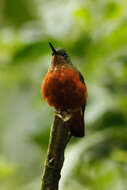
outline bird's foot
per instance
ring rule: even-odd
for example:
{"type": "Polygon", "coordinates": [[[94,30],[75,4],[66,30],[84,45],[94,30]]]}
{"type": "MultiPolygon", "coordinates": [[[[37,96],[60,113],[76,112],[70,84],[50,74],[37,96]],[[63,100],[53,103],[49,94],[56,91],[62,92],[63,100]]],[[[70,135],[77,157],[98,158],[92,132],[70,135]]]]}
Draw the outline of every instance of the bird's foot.
{"type": "Polygon", "coordinates": [[[65,122],[67,122],[70,118],[71,120],[72,115],[71,112],[65,111],[61,111],[55,110],[55,115],[56,115],[60,118],[65,122]]]}

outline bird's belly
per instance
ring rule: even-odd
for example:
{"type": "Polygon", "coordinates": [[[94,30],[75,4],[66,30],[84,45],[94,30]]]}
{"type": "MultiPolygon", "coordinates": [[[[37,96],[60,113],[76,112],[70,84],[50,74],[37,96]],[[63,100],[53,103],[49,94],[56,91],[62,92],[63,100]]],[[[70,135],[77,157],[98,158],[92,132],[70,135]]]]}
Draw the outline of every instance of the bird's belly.
{"type": "Polygon", "coordinates": [[[63,68],[65,69],[61,69],[54,71],[49,71],[46,75],[42,84],[42,95],[49,105],[54,107],[57,110],[65,111],[68,109],[72,109],[79,108],[86,102],[87,96],[87,90],[85,84],[84,84],[80,81],[79,74],[73,69],[67,69],[63,68]]]}

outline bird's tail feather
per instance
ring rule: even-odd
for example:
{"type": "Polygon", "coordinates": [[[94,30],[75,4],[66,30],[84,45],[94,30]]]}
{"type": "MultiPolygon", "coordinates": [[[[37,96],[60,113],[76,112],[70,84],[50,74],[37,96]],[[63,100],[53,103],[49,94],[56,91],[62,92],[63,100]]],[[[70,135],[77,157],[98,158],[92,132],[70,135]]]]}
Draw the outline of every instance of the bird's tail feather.
{"type": "Polygon", "coordinates": [[[80,110],[76,112],[73,112],[72,117],[72,121],[71,130],[72,136],[79,137],[83,137],[84,135],[84,127],[85,129],[84,123],[84,119],[81,111],[80,110]]]}

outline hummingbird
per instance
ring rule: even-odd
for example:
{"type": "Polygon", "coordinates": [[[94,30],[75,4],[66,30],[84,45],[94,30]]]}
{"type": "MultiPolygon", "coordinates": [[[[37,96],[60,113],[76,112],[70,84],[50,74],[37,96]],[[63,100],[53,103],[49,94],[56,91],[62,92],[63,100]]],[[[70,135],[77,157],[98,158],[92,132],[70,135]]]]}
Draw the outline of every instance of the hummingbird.
{"type": "Polygon", "coordinates": [[[79,137],[83,137],[85,133],[85,127],[84,116],[87,99],[88,98],[87,89],[84,79],[83,75],[74,67],[68,54],[65,50],[61,49],[56,50],[50,42],[49,43],[52,51],[52,55],[51,64],[46,74],[42,83],[41,90],[42,96],[47,103],[51,106],[55,108],[56,112],[62,113],[63,112],[71,113],[72,120],[70,129],[71,133],[72,136],[79,137]]]}

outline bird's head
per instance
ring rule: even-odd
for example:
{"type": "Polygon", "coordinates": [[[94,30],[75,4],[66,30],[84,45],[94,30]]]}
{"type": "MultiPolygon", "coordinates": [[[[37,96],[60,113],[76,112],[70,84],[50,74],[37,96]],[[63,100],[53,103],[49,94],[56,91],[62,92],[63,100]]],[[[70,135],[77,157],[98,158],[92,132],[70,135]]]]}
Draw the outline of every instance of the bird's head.
{"type": "Polygon", "coordinates": [[[58,49],[57,51],[49,41],[49,44],[52,50],[52,63],[55,64],[55,65],[64,63],[71,64],[71,61],[69,56],[65,50],[63,49],[58,49]]]}

